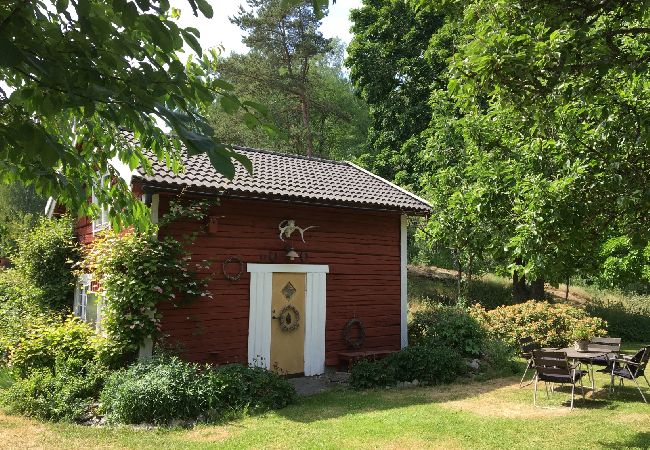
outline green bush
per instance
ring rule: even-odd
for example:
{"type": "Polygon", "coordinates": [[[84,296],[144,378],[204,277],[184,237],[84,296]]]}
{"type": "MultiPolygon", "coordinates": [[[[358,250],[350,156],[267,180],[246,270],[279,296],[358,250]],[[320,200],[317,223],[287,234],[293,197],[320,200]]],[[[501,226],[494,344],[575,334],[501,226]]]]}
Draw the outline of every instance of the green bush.
{"type": "Polygon", "coordinates": [[[609,301],[596,299],[587,304],[586,309],[590,315],[601,318],[607,322],[609,335],[619,337],[626,341],[646,341],[650,342],[650,300],[646,297],[629,296],[623,301],[609,301]]]}
{"type": "Polygon", "coordinates": [[[35,325],[29,328],[26,335],[12,348],[9,359],[11,365],[22,377],[26,377],[30,372],[36,369],[44,369],[53,370],[57,359],[76,359],[86,361],[91,361],[97,359],[98,346],[101,339],[90,326],[74,316],[70,316],[64,321],[35,325]]]}
{"type": "Polygon", "coordinates": [[[17,270],[21,273],[28,284],[39,291],[37,299],[43,308],[59,311],[67,310],[72,307],[75,282],[75,277],[72,271],[72,265],[80,259],[80,249],[73,231],[73,223],[70,218],[48,219],[43,218],[33,229],[18,239],[18,252],[12,258],[17,270]]]}
{"type": "Polygon", "coordinates": [[[650,254],[646,254],[643,248],[650,249],[650,243],[641,241],[636,243],[628,236],[617,236],[609,239],[603,244],[600,251],[601,262],[601,269],[597,281],[601,287],[616,288],[624,289],[629,291],[646,292],[650,289],[649,280],[643,279],[644,267],[650,266],[650,254]]]}
{"type": "Polygon", "coordinates": [[[493,378],[509,376],[518,372],[520,368],[516,360],[517,352],[511,347],[499,340],[491,339],[487,338],[484,344],[484,353],[481,363],[480,372],[484,378],[493,378]]]}
{"type": "Polygon", "coordinates": [[[350,385],[356,389],[361,389],[394,385],[399,382],[412,382],[416,380],[421,383],[430,385],[450,383],[467,371],[467,365],[461,356],[450,347],[421,345],[406,348],[383,359],[375,361],[363,360],[354,365],[351,370],[350,385]]]}
{"type": "Polygon", "coordinates": [[[230,408],[236,411],[246,409],[253,411],[263,411],[282,408],[296,400],[295,389],[283,378],[270,371],[257,367],[251,367],[238,364],[231,364],[221,367],[216,371],[208,373],[209,382],[214,388],[220,386],[218,390],[219,394],[217,398],[221,404],[221,408],[230,408]]]}
{"type": "Polygon", "coordinates": [[[117,423],[146,423],[167,424],[173,420],[193,420],[201,417],[205,420],[217,419],[248,411],[261,411],[283,407],[295,400],[295,391],[291,385],[274,373],[261,369],[235,365],[228,366],[218,369],[184,362],[176,357],[156,359],[145,363],[137,363],[128,368],[112,374],[100,396],[103,411],[110,422],[117,423]]]}
{"type": "Polygon", "coordinates": [[[10,349],[26,336],[29,328],[36,324],[44,324],[48,319],[48,313],[39,308],[38,301],[39,291],[31,286],[17,270],[13,269],[0,270],[0,363],[7,363],[10,349]]]}
{"type": "Polygon", "coordinates": [[[548,302],[531,300],[525,303],[508,306],[504,306],[488,311],[478,305],[471,309],[471,314],[483,327],[491,338],[502,341],[512,348],[518,348],[518,339],[529,336],[543,346],[554,347],[564,347],[573,342],[573,330],[578,326],[583,326],[591,330],[593,336],[602,336],[606,334],[606,323],[600,318],[588,316],[584,309],[563,304],[552,304],[548,302]]]}
{"type": "Polygon", "coordinates": [[[10,411],[45,420],[64,421],[81,421],[87,417],[103,385],[105,373],[96,363],[88,363],[77,360],[67,359],[57,359],[54,369],[42,368],[32,370],[26,378],[19,379],[4,393],[2,401],[8,406],[10,411]]]}
{"type": "Polygon", "coordinates": [[[485,338],[485,333],[480,324],[475,318],[471,316],[465,308],[438,304],[415,312],[409,325],[409,342],[413,345],[435,344],[437,346],[447,347],[452,349],[464,356],[475,357],[480,356],[485,338]]]}

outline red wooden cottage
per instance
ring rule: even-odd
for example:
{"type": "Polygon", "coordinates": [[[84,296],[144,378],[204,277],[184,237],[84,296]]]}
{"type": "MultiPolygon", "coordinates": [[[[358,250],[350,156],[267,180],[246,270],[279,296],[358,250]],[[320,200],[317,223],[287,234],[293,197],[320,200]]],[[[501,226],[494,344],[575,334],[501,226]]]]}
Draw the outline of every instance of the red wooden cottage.
{"type": "MultiPolygon", "coordinates": [[[[137,171],[131,176],[132,187],[150,201],[154,222],[169,210],[170,201],[180,195],[201,198],[219,197],[219,205],[213,207],[207,224],[184,222],[164,227],[159,233],[176,237],[202,230],[191,249],[195,260],[217,260],[209,287],[214,299],[201,299],[179,309],[162,302],[163,330],[169,343],[178,347],[186,360],[216,363],[238,362],[255,364],[289,373],[321,374],[326,366],[337,365],[341,352],[349,352],[354,344],[360,345],[359,352],[397,350],[407,345],[407,249],[406,228],[408,215],[428,215],[431,207],[426,201],[354,164],[239,147],[234,148],[252,161],[254,170],[251,176],[238,162],[235,179],[229,180],[217,173],[205,155],[186,158],[184,174],[174,174],[164,164],[153,162],[153,176],[137,171]],[[364,329],[365,339],[359,339],[359,327],[364,329]],[[345,339],[346,329],[353,335],[345,339]]],[[[103,225],[101,217],[96,222],[82,221],[77,230],[85,242],[103,225]]],[[[76,303],[80,315],[91,315],[83,289],[76,303]]]]}

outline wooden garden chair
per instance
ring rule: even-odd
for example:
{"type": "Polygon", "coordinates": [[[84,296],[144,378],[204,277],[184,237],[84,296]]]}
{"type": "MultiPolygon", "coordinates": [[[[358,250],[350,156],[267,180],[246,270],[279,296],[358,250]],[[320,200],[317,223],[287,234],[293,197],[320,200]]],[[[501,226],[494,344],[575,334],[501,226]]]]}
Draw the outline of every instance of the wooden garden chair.
{"type": "Polygon", "coordinates": [[[580,382],[583,399],[585,398],[585,393],[582,379],[588,372],[580,369],[581,365],[579,361],[576,365],[571,365],[568,360],[565,352],[549,350],[533,350],[533,362],[536,373],[534,380],[534,405],[536,406],[538,382],[544,380],[548,397],[548,383],[561,384],[571,384],[572,388],[571,393],[571,400],[570,407],[573,409],[576,382],[580,382]]]}
{"type": "Polygon", "coordinates": [[[606,368],[599,371],[605,373],[610,373],[613,360],[617,357],[620,352],[621,346],[621,338],[599,337],[591,339],[589,346],[589,350],[601,350],[607,352],[601,357],[597,357],[590,360],[590,365],[603,367],[606,368]]]}
{"type": "MultiPolygon", "coordinates": [[[[523,358],[526,359],[526,367],[524,373],[521,378],[520,383],[520,388],[523,387],[523,382],[527,373],[529,369],[534,369],[533,356],[533,350],[538,350],[542,347],[537,343],[536,343],[532,337],[525,337],[518,340],[520,347],[520,353],[523,358]]],[[[528,385],[534,381],[534,375],[530,382],[525,385],[528,385]]]]}
{"type": "Polygon", "coordinates": [[[646,377],[645,373],[650,355],[650,346],[645,346],[632,356],[624,356],[615,358],[612,365],[611,378],[611,386],[612,392],[614,387],[614,378],[619,377],[621,385],[623,384],[623,379],[628,379],[633,381],[637,387],[645,403],[649,403],[648,402],[637,380],[638,378],[643,377],[650,388],[650,383],[646,377]]]}

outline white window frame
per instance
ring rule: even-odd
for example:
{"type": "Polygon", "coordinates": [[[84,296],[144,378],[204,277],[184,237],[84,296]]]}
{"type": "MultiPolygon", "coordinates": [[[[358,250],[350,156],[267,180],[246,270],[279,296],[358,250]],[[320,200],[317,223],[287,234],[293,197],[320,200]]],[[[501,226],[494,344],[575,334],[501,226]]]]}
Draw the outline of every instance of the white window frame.
{"type": "MultiPolygon", "coordinates": [[[[100,205],[93,189],[92,196],[92,203],[98,205],[100,209],[99,217],[93,219],[92,224],[92,230],[93,234],[101,231],[110,228],[110,222],[108,216],[109,208],[104,206],[100,205]]],[[[100,186],[103,187],[109,175],[105,173],[100,179],[100,186]]]]}
{"type": "Polygon", "coordinates": [[[90,274],[84,274],[79,277],[75,290],[73,310],[73,314],[80,318],[83,322],[90,323],[98,330],[101,330],[101,303],[95,296],[96,308],[96,317],[94,322],[88,320],[88,296],[91,294],[96,295],[92,290],[91,286],[92,282],[92,278],[90,274]]]}
{"type": "Polygon", "coordinates": [[[87,308],[88,294],[92,280],[90,275],[86,274],[80,277],[76,286],[75,291],[74,305],[73,310],[74,314],[84,321],[87,321],[87,308]]]}

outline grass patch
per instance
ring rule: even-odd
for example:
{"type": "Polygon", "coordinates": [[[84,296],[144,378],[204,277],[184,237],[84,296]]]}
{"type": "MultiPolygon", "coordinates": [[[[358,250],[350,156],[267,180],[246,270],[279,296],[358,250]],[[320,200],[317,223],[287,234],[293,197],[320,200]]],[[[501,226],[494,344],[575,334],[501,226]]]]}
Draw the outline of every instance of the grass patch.
{"type": "MultiPolygon", "coordinates": [[[[456,304],[458,300],[458,291],[457,280],[450,271],[442,269],[433,269],[420,266],[411,266],[409,271],[408,284],[409,301],[414,305],[420,305],[424,306],[428,303],[440,303],[448,305],[456,304]]],[[[510,280],[490,274],[486,274],[475,278],[466,284],[467,299],[470,304],[479,303],[489,310],[501,305],[513,304],[511,284],[510,280]]]]}
{"type": "MultiPolygon", "coordinates": [[[[650,444],[650,412],[635,388],[627,385],[611,394],[600,390],[594,398],[578,399],[573,412],[565,406],[570,396],[563,390],[557,390],[547,401],[543,388],[539,408],[532,405],[532,386],[518,389],[518,376],[481,382],[464,382],[443,386],[409,389],[381,389],[359,392],[338,390],[302,399],[296,404],[281,410],[243,419],[220,426],[201,425],[193,429],[148,429],[128,427],[99,428],[65,424],[44,424],[33,420],[0,414],[0,447],[15,448],[35,447],[60,448],[122,448],[165,449],[224,448],[465,448],[480,449],[503,448],[647,448],[650,444]]],[[[608,377],[598,374],[597,384],[600,388],[608,383],[608,377]]]]}

